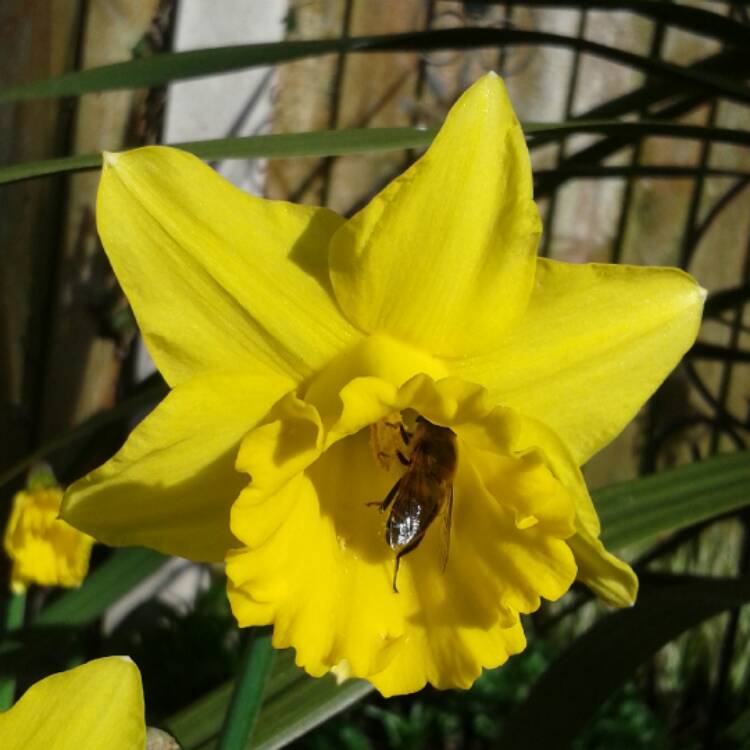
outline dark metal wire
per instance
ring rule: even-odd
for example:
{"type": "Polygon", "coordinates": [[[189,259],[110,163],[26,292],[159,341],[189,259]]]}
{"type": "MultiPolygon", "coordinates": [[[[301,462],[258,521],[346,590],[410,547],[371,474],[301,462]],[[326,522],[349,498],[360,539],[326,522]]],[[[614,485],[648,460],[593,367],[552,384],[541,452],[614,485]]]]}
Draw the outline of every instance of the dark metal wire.
{"type": "MultiPolygon", "coordinates": [[[[342,97],[343,83],[347,56],[346,52],[340,52],[337,58],[330,99],[329,126],[330,131],[336,129],[339,123],[339,113],[342,97]]],[[[326,157],[323,161],[320,200],[321,205],[326,206],[329,200],[331,177],[334,161],[333,157],[326,157]]],[[[353,10],[353,0],[346,0],[342,22],[340,38],[345,41],[350,36],[351,22],[353,10]]]]}
{"type": "MultiPolygon", "coordinates": [[[[572,118],[573,109],[579,78],[582,54],[578,48],[574,50],[570,76],[568,81],[563,119],[568,120],[572,118]]],[[[558,190],[554,190],[549,197],[545,228],[540,249],[540,255],[544,257],[549,256],[552,238],[554,234],[555,215],[557,206],[558,190]]],[[[577,38],[584,38],[588,16],[588,11],[584,9],[579,12],[579,16],[576,34],[577,38]]],[[[556,156],[557,167],[566,158],[568,139],[563,137],[559,143],[556,156]]]]}

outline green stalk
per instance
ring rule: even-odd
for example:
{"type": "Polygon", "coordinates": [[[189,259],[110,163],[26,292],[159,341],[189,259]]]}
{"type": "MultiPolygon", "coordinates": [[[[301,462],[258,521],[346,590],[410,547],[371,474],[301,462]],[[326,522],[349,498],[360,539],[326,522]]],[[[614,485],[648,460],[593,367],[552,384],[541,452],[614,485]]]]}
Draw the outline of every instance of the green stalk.
{"type": "Polygon", "coordinates": [[[237,680],[221,733],[217,750],[243,750],[247,748],[259,714],[266,685],[272,669],[274,653],[272,649],[270,632],[259,631],[249,637],[244,651],[237,680]]]}
{"type": "MultiPolygon", "coordinates": [[[[3,632],[8,633],[17,630],[22,627],[24,619],[26,599],[26,592],[21,593],[13,593],[7,598],[4,613],[3,632]]],[[[6,710],[12,706],[14,697],[16,682],[15,677],[8,675],[0,675],[0,711],[6,710]]]]}

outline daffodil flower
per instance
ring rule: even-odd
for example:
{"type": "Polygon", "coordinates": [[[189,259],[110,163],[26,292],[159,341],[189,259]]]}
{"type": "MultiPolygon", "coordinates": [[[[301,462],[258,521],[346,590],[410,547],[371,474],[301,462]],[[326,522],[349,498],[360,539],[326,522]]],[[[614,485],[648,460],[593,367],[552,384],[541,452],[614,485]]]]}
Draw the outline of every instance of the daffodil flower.
{"type": "Polygon", "coordinates": [[[16,593],[22,593],[31,584],[46,586],[77,587],[81,585],[88,571],[90,555],[94,539],[78,530],[59,518],[63,492],[46,470],[44,478],[32,478],[27,488],[14,496],[11,512],[4,534],[4,548],[11,561],[11,589],[16,593]]]}
{"type": "Polygon", "coordinates": [[[694,280],[679,270],[559,263],[535,257],[541,225],[532,196],[532,176],[524,137],[500,78],[490,73],[459,98],[427,153],[348,222],[331,211],[246,196],[187,153],[159,147],[106,156],[97,209],[100,235],[156,363],[172,390],[111,461],[74,485],[67,496],[64,518],[109,544],[141,544],[197,560],[226,560],[229,599],[240,626],[274,623],[274,646],[296,648],[296,661],[314,676],[329,672],[366,678],[385,695],[418,690],[427,682],[440,688],[470,686],[484,667],[495,667],[526,645],[519,616],[563,595],[577,577],[612,605],[630,605],[636,597],[637,580],[629,567],[602,548],[599,521],[578,467],[622,430],[695,340],[704,296],[694,280]],[[456,466],[442,471],[438,490],[430,474],[419,491],[400,492],[398,513],[420,533],[411,548],[386,543],[386,529],[395,508],[381,504],[398,482],[417,469],[409,433],[419,422],[452,437],[456,466]],[[430,491],[439,514],[416,519],[422,491],[430,491]],[[394,574],[396,552],[402,553],[396,588],[394,574]]]}
{"type": "Polygon", "coordinates": [[[102,748],[109,750],[133,750],[147,747],[143,690],[139,670],[128,657],[113,656],[92,661],[70,670],[50,676],[32,685],[12,708],[0,714],[0,746],[5,750],[74,750],[102,748]]]}

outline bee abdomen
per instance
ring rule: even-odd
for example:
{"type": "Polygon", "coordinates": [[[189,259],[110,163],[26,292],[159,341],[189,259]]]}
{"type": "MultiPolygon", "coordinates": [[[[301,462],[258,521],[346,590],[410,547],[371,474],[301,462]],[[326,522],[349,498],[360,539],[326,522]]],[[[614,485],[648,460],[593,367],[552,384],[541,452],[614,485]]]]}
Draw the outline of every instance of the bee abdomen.
{"type": "Polygon", "coordinates": [[[408,507],[404,508],[402,512],[398,512],[394,509],[388,519],[386,527],[386,541],[393,550],[397,551],[406,546],[412,544],[422,536],[428,528],[434,513],[426,513],[423,507],[418,503],[409,503],[408,507]]]}

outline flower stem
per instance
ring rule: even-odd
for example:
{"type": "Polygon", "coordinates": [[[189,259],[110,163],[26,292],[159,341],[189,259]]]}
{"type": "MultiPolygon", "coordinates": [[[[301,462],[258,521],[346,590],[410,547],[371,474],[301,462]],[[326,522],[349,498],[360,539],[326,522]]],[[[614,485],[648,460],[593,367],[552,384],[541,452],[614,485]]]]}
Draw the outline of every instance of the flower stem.
{"type": "MultiPolygon", "coordinates": [[[[3,614],[3,633],[9,633],[18,629],[23,625],[25,611],[26,597],[26,592],[21,593],[13,593],[6,599],[3,614]]],[[[12,706],[14,696],[16,681],[12,675],[0,676],[0,711],[6,710],[12,706]]]]}
{"type": "Polygon", "coordinates": [[[251,635],[246,643],[238,676],[219,740],[218,750],[243,750],[247,747],[259,714],[264,692],[273,665],[273,651],[270,632],[262,630],[251,635]]]}

